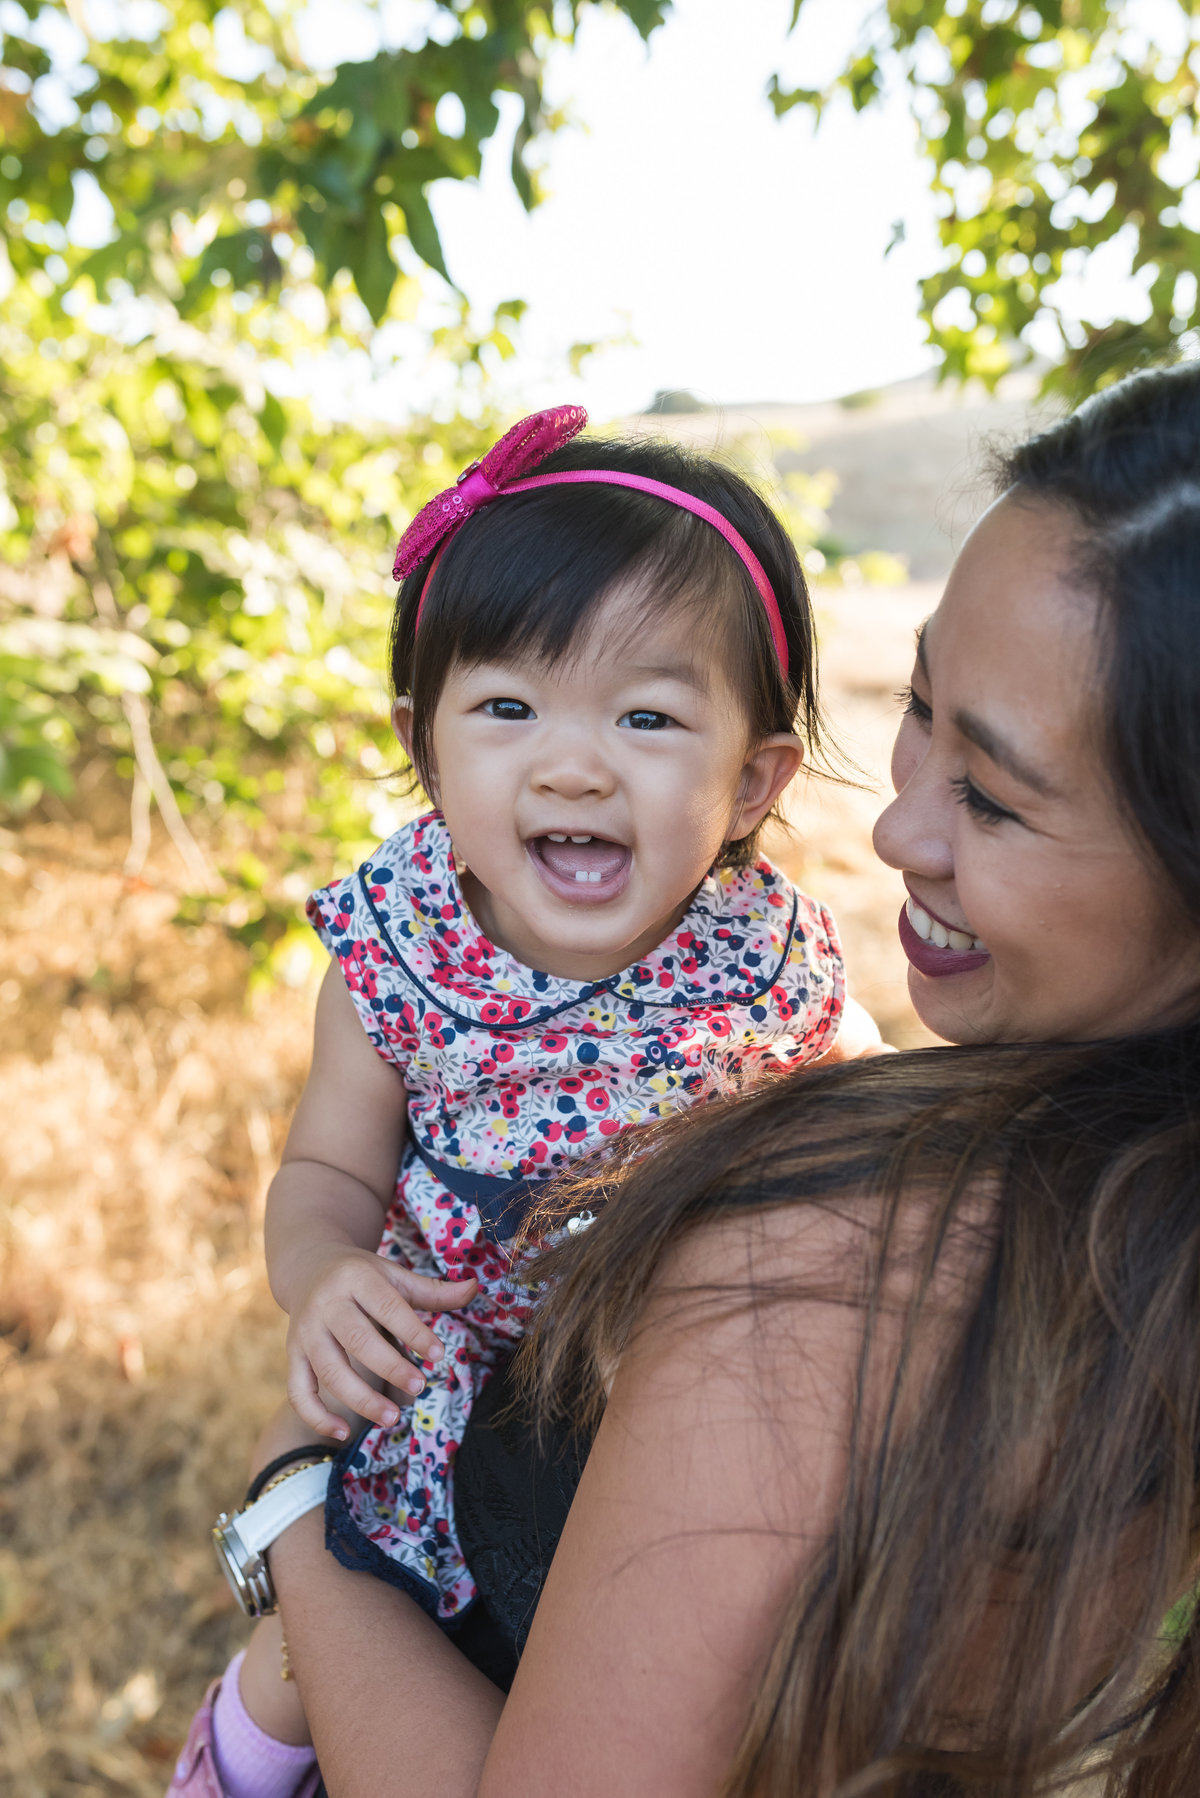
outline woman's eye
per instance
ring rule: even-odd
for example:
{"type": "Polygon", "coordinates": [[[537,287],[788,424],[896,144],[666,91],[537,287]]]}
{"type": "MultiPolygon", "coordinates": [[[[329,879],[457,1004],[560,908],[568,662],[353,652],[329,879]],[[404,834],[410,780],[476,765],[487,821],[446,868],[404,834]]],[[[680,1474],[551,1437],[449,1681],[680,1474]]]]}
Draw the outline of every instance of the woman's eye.
{"type": "Polygon", "coordinates": [[[1015,813],[1000,805],[979,788],[968,777],[964,776],[951,782],[957,798],[965,807],[969,813],[983,823],[994,824],[1004,821],[1020,822],[1015,813]]]}
{"type": "Polygon", "coordinates": [[[670,727],[674,720],[667,714],[658,711],[638,709],[627,712],[618,721],[619,725],[638,730],[660,730],[670,727]]]}
{"type": "Polygon", "coordinates": [[[915,691],[912,687],[908,686],[896,695],[903,707],[904,715],[913,717],[922,724],[931,724],[933,715],[931,707],[915,691]]]}
{"type": "Polygon", "coordinates": [[[486,715],[507,721],[524,721],[534,718],[535,714],[530,706],[524,702],[512,698],[502,697],[489,700],[480,708],[486,715]]]}

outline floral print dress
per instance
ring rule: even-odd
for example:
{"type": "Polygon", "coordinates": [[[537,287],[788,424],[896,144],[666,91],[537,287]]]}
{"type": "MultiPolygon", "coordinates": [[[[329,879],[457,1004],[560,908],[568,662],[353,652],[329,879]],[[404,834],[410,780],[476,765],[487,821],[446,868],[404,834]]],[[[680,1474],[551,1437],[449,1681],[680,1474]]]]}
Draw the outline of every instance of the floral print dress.
{"type": "Polygon", "coordinates": [[[514,1283],[511,1245],[535,1185],[632,1126],[660,1118],[738,1080],[811,1062],[833,1046],[843,1006],[843,969],[836,929],[827,910],[795,889],[768,861],[707,877],[675,931],[642,961],[605,980],[586,984],[530,970],[482,936],[462,896],[445,821],[434,811],[397,831],[354,874],[310,896],[307,915],[340,966],[364,1028],[379,1055],[396,1067],[406,1085],[409,1133],[379,1252],[433,1277],[477,1278],[480,1292],[467,1308],[433,1317],[446,1350],[424,1393],[393,1428],[372,1425],[341,1459],[341,1477],[331,1481],[327,1520],[329,1544],[343,1564],[371,1571],[408,1591],[443,1624],[461,1616],[476,1592],[454,1534],[453,1461],[476,1393],[526,1329],[534,1295],[514,1283]]]}

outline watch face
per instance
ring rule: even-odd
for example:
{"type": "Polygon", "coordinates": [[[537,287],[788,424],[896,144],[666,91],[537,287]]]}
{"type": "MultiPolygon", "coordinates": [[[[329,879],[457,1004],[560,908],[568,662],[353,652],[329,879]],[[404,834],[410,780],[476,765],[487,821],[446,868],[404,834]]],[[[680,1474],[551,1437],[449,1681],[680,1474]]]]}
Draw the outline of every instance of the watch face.
{"type": "Polygon", "coordinates": [[[255,1618],[268,1614],[275,1609],[275,1597],[266,1564],[261,1555],[248,1551],[238,1535],[235,1521],[222,1512],[212,1532],[215,1553],[240,1608],[247,1617],[255,1618]]]}

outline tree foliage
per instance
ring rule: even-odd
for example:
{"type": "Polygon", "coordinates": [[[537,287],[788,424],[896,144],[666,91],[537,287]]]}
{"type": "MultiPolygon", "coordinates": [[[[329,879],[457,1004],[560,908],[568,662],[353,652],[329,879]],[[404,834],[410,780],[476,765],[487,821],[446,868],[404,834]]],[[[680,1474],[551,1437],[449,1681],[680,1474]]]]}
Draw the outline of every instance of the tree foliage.
{"type": "MultiPolygon", "coordinates": [[[[380,670],[390,598],[390,549],[411,513],[474,457],[494,427],[481,377],[491,359],[511,354],[515,301],[485,329],[471,330],[464,302],[433,329],[421,323],[422,263],[446,272],[426,193],[430,182],[475,175],[506,91],[521,103],[511,173],[526,204],[537,198],[532,146],[556,121],[543,100],[542,72],[549,44],[572,33],[585,0],[547,10],[526,0],[428,0],[424,40],[324,74],[304,65],[290,1],[5,0],[0,26],[0,800],[20,808],[46,789],[64,792],[81,761],[114,767],[132,783],[132,868],[144,857],[152,802],[178,845],[191,891],[219,895],[232,925],[270,936],[262,871],[247,848],[254,824],[270,811],[282,868],[318,852],[322,837],[352,849],[371,834],[389,754],[380,670]],[[323,422],[303,397],[302,371],[322,358],[369,359],[383,327],[408,330],[413,360],[446,364],[468,415],[408,418],[402,433],[323,422]],[[221,818],[225,866],[210,867],[196,819],[221,818]],[[84,244],[88,221],[110,217],[105,243],[84,244]]],[[[629,0],[624,9],[644,33],[661,15],[653,0],[629,0]]]]}
{"type": "MultiPolygon", "coordinates": [[[[47,790],[65,792],[80,766],[116,768],[131,792],[131,869],[144,857],[153,805],[178,845],[189,890],[263,945],[279,930],[305,862],[325,842],[350,856],[381,824],[381,774],[391,763],[379,666],[390,596],[389,547],[415,509],[478,452],[498,422],[488,414],[486,370],[512,351],[519,296],[478,329],[452,285],[428,199],[432,182],[472,178],[506,107],[517,114],[511,179],[527,206],[537,201],[539,146],[559,122],[542,81],[549,48],[572,38],[590,0],[420,0],[408,43],[323,72],[304,62],[296,0],[1,0],[0,42],[0,802],[19,809],[47,790]],[[444,367],[457,405],[443,416],[406,416],[403,432],[323,420],[304,397],[306,368],[367,366],[393,356],[398,332],[414,373],[444,367]],[[269,815],[282,885],[271,887],[253,853],[255,827],[269,815]],[[424,298],[430,280],[441,296],[434,326],[424,298]]],[[[895,80],[907,84],[942,204],[945,264],[925,279],[922,304],[949,376],[994,378],[1056,319],[1066,346],[1054,378],[1077,389],[1179,341],[1196,314],[1197,227],[1184,190],[1195,165],[1197,1],[1156,0],[1155,18],[1179,25],[1175,44],[1135,31],[1141,0],[1108,7],[1095,0],[887,0],[837,84],[861,110],[895,80]],[[1148,296],[1149,318],[1135,327],[1073,325],[1055,282],[1110,241],[1125,243],[1148,296]]],[[[819,491],[783,494],[802,541],[821,536],[819,491]]],[[[663,20],[671,0],[616,0],[643,38],[663,20]]],[[[775,108],[826,105],[829,95],[774,86],[775,108]]]]}
{"type": "MultiPolygon", "coordinates": [[[[991,383],[1036,347],[1053,360],[1048,384],[1076,397],[1146,361],[1173,354],[1197,323],[1197,274],[1200,270],[1197,103],[1200,74],[1200,4],[1191,0],[967,0],[888,0],[871,15],[863,39],[829,90],[771,88],[777,113],[801,104],[820,111],[839,90],[862,112],[898,81],[908,92],[939,200],[944,264],[922,280],[922,312],[949,378],[978,376],[991,383]],[[1126,263],[1144,294],[1140,316],[1116,321],[1080,318],[1068,282],[1101,248],[1126,263]]],[[[793,0],[793,26],[805,10],[806,0],[793,0]]]]}

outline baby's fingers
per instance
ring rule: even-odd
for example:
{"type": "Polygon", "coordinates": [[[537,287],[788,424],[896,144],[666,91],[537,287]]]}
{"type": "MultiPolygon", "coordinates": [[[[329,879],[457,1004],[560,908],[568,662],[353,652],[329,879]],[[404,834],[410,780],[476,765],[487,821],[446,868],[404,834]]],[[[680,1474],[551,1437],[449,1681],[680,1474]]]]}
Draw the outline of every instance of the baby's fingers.
{"type": "Polygon", "coordinates": [[[392,1377],[394,1360],[397,1384],[411,1391],[424,1389],[424,1378],[390,1348],[360,1313],[356,1319],[335,1322],[332,1334],[324,1334],[310,1349],[311,1366],[323,1391],[356,1414],[388,1427],[399,1421],[400,1409],[394,1400],[371,1385],[351,1364],[351,1354],[371,1372],[380,1372],[377,1362],[383,1362],[387,1370],[379,1377],[392,1377]]]}
{"type": "Polygon", "coordinates": [[[304,1423],[321,1435],[344,1441],[348,1439],[349,1429],[344,1419],[327,1408],[320,1398],[319,1381],[309,1361],[305,1357],[295,1356],[289,1358],[289,1367],[287,1387],[289,1400],[293,1409],[304,1423]]]}
{"type": "MultiPolygon", "coordinates": [[[[376,1321],[355,1303],[349,1303],[329,1318],[329,1327],[337,1344],[347,1357],[360,1364],[380,1379],[413,1396],[420,1394],[426,1385],[425,1376],[411,1358],[384,1335],[376,1321]]],[[[409,1335],[420,1333],[422,1338],[432,1334],[408,1311],[406,1327],[409,1335]]],[[[390,1423],[395,1419],[389,1416],[379,1420],[390,1423]]],[[[407,1312],[402,1301],[397,1301],[401,1311],[407,1312]]],[[[398,1318],[397,1323],[405,1325],[405,1318],[398,1318]]],[[[399,1337],[400,1329],[392,1331],[399,1337]]]]}
{"type": "Polygon", "coordinates": [[[402,1267],[384,1262],[383,1266],[389,1280],[410,1303],[428,1311],[456,1310],[468,1304],[476,1297],[479,1289],[477,1280],[472,1276],[456,1280],[443,1280],[417,1273],[402,1267]]]}
{"type": "MultiPolygon", "coordinates": [[[[383,1280],[356,1295],[357,1301],[367,1315],[367,1323],[373,1320],[420,1360],[434,1363],[443,1355],[443,1345],[435,1333],[414,1311],[411,1306],[390,1281],[383,1280]]],[[[430,1281],[424,1284],[434,1286],[439,1283],[430,1281]]],[[[364,1359],[357,1348],[353,1353],[364,1359]]]]}

